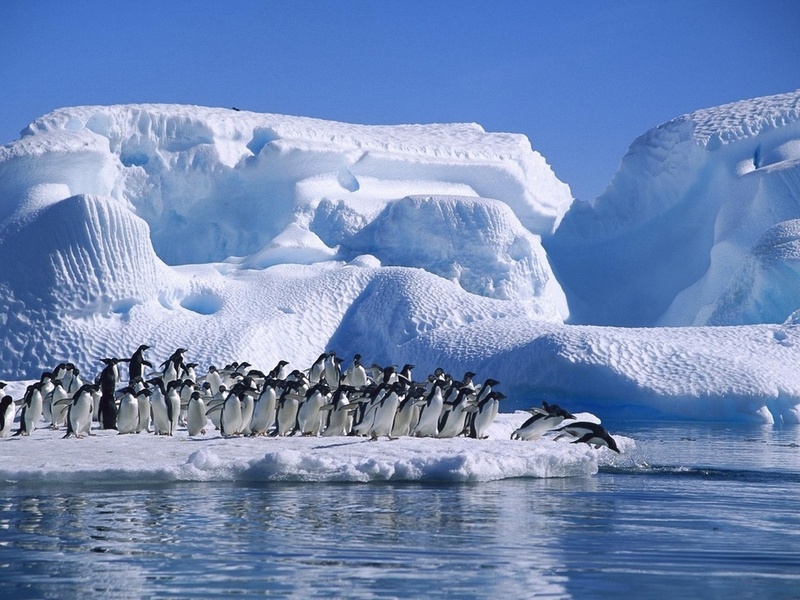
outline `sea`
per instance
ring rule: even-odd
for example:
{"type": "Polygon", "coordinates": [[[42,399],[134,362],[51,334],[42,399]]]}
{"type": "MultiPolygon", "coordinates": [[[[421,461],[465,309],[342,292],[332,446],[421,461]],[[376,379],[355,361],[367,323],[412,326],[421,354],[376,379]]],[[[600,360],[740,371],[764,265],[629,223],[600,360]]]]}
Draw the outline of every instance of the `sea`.
{"type": "Polygon", "coordinates": [[[255,598],[259,597],[332,598],[684,598],[800,598],[800,426],[610,421],[604,423],[610,431],[633,438],[637,446],[625,460],[592,476],[548,479],[521,478],[484,482],[261,483],[257,484],[216,483],[45,485],[0,483],[0,598],[255,598]]]}

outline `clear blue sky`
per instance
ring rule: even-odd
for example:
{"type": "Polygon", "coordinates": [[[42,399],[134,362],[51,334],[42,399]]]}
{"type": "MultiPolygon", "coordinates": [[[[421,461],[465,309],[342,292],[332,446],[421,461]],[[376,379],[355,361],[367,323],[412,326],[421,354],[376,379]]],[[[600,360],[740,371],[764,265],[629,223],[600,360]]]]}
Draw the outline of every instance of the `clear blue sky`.
{"type": "Polygon", "coordinates": [[[0,144],[13,141],[27,123],[55,108],[69,105],[161,102],[224,106],[369,124],[449,122],[478,122],[488,130],[524,133],[579,198],[588,199],[601,193],[611,178],[631,141],[649,128],[691,110],[800,88],[800,0],[571,1],[567,0],[395,0],[188,1],[168,0],[1,0],[0,13],[0,144]]]}

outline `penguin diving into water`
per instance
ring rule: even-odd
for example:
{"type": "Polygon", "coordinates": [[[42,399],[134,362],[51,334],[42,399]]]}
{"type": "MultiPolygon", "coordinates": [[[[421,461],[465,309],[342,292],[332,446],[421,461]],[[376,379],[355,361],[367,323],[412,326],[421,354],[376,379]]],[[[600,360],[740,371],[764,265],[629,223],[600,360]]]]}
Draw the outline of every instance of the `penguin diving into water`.
{"type": "Polygon", "coordinates": [[[575,416],[555,404],[551,405],[544,401],[541,408],[535,408],[529,409],[533,416],[528,419],[517,429],[511,435],[511,440],[536,440],[541,438],[543,434],[557,427],[566,419],[575,419],[575,416]]]}
{"type": "Polygon", "coordinates": [[[605,446],[614,452],[621,453],[614,439],[605,428],[598,424],[590,422],[579,421],[567,425],[555,431],[560,434],[554,439],[558,440],[565,435],[575,438],[572,443],[585,443],[598,448],[605,446]]]}

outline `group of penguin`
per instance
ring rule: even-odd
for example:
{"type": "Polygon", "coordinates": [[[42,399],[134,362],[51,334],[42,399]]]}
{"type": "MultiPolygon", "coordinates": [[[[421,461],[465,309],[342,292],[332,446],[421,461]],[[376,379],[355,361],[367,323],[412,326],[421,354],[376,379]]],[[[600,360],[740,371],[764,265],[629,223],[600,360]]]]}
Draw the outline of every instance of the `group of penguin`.
{"type": "MultiPolygon", "coordinates": [[[[269,374],[252,368],[248,362],[235,362],[219,369],[212,365],[204,375],[197,375],[197,364],[185,361],[186,348],[178,348],[158,369],[144,356],[151,346],[141,344],[130,358],[102,358],[104,367],[92,383],[84,381],[79,370],[71,363],[61,363],[54,370],[43,372],[40,380],[28,386],[23,398],[15,402],[9,394],[0,399],[0,437],[9,437],[18,412],[19,427],[13,436],[29,436],[43,420],[53,429],[66,428],[65,437],[90,435],[93,424],[125,434],[146,432],[170,436],[181,427],[185,427],[189,436],[205,435],[209,419],[223,436],[365,436],[372,440],[405,436],[449,438],[459,436],[484,439],[505,395],[495,389],[499,382],[488,377],[481,385],[474,381],[475,374],[469,371],[458,381],[439,368],[420,383],[412,379],[413,365],[365,367],[356,353],[348,370],[342,371],[342,360],[332,351],[321,354],[308,370],[289,370],[287,361],[281,359],[269,374]],[[128,384],[120,388],[120,363],[128,363],[128,384]]],[[[552,430],[596,447],[605,446],[619,453],[613,438],[601,426],[586,422],[575,422],[556,430],[563,420],[575,418],[557,405],[542,404],[542,408],[531,409],[533,416],[511,435],[512,439],[533,440],[552,430]]],[[[0,382],[0,393],[7,384],[0,382]]]]}

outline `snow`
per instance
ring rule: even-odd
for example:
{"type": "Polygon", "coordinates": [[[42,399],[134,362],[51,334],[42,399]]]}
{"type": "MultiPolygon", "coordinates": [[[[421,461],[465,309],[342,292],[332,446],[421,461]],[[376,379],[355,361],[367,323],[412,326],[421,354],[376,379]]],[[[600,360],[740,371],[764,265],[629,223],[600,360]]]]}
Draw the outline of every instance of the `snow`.
{"type": "MultiPolygon", "coordinates": [[[[187,359],[204,367],[245,360],[266,373],[282,358],[293,368],[307,368],[322,351],[333,350],[347,362],[358,352],[367,364],[414,364],[420,374],[441,367],[458,378],[468,370],[501,381],[504,414],[550,401],[603,416],[798,423],[800,412],[800,316],[798,227],[800,190],[800,92],[696,111],[658,127],[635,140],[606,193],[592,202],[577,202],[523,135],[486,132],[476,124],[364,126],[224,109],[168,105],[136,105],[63,108],[34,121],[20,139],[0,148],[0,375],[3,381],[33,379],[62,361],[72,361],[86,373],[99,373],[101,357],[128,355],[147,342],[159,363],[179,347],[188,348],[187,359]]],[[[217,460],[229,468],[234,459],[212,442],[206,454],[176,457],[184,472],[217,460]]],[[[379,472],[442,473],[443,465],[410,461],[405,455],[380,465],[379,472]]],[[[319,468],[326,473],[360,473],[367,455],[319,468]]]]}
{"type": "Polygon", "coordinates": [[[750,251],[770,228],[800,217],[800,91],[699,110],[672,120],[645,133],[633,142],[612,182],[601,196],[590,202],[576,202],[551,240],[544,242],[562,284],[567,290],[574,322],[630,326],[782,323],[800,304],[795,261],[787,259],[769,269],[750,264],[750,251]],[[741,299],[742,279],[759,279],[751,301],[741,299]],[[768,292],[779,297],[761,303],[768,292]]]}
{"type": "MultiPolygon", "coordinates": [[[[356,437],[223,438],[209,425],[207,436],[189,437],[182,427],[173,437],[145,434],[120,435],[116,431],[95,429],[92,436],[62,440],[63,430],[36,429],[28,438],[2,438],[0,444],[4,455],[14,457],[0,465],[0,482],[17,484],[104,483],[153,483],[211,481],[261,482],[266,481],[335,481],[358,482],[381,481],[487,481],[519,477],[561,477],[588,476],[596,473],[601,464],[611,464],[630,459],[616,454],[605,448],[598,449],[549,437],[533,442],[511,441],[509,433],[531,415],[525,413],[499,415],[486,440],[466,439],[401,438],[393,441],[384,439],[374,442],[356,437]]],[[[630,453],[636,445],[629,437],[615,436],[621,451],[630,453]]]]}

